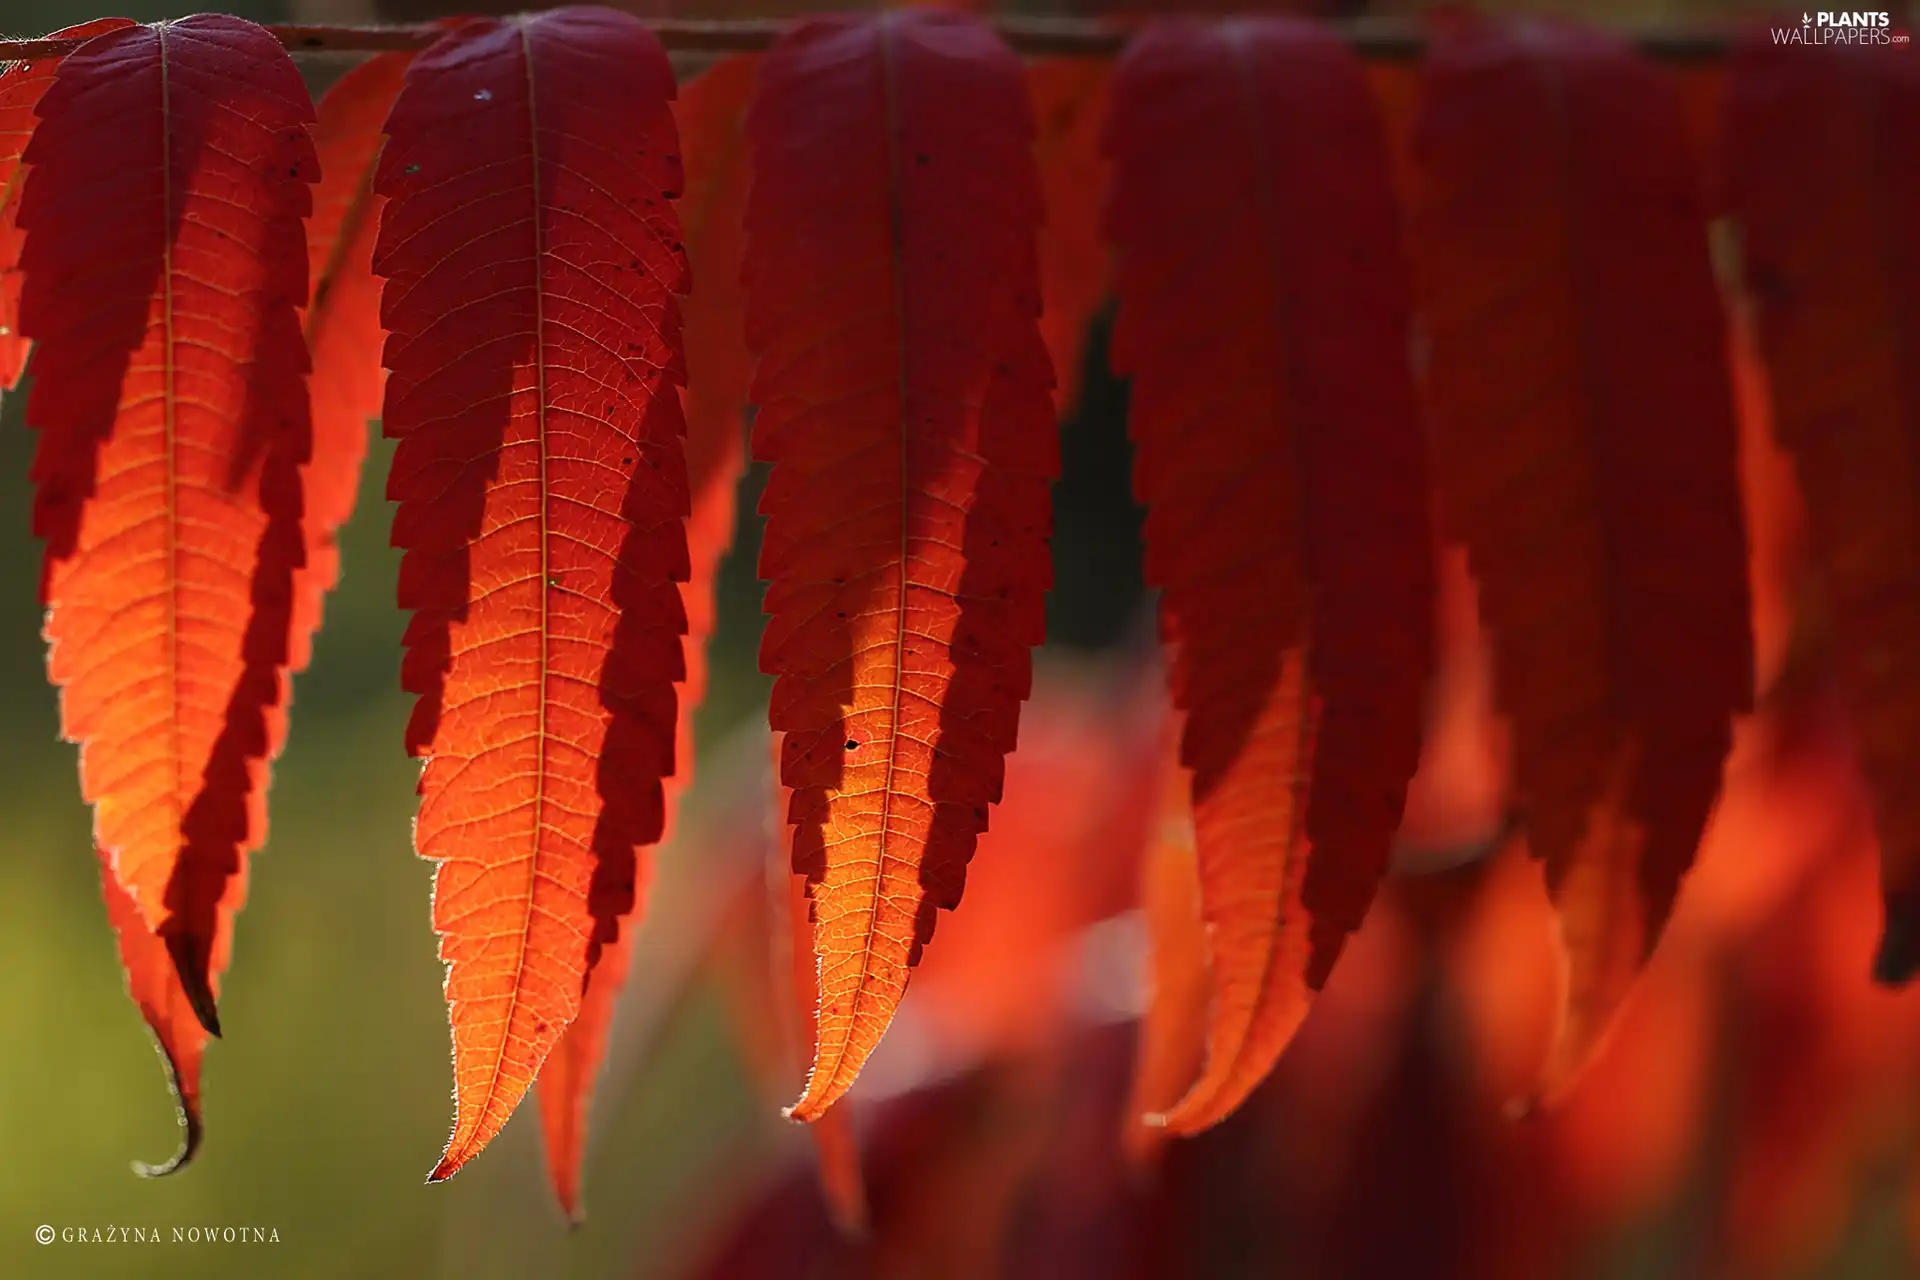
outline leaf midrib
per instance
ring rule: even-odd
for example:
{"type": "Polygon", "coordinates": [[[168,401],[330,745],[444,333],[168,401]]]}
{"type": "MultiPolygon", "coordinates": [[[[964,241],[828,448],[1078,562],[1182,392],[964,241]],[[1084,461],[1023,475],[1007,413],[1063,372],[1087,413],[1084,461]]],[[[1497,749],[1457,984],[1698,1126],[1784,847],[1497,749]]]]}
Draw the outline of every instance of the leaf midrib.
{"type": "Polygon", "coordinates": [[[535,441],[538,459],[539,513],[539,669],[535,733],[540,764],[535,770],[528,885],[520,927],[515,931],[516,949],[500,1047],[492,1056],[492,1070],[475,1115],[475,1126],[463,1143],[462,1160],[495,1108],[508,1055],[507,1046],[519,1008],[526,975],[529,937],[533,921],[538,865],[543,847],[545,785],[547,773],[547,714],[551,673],[549,667],[549,557],[548,462],[546,437],[547,391],[544,355],[545,311],[543,263],[545,255],[535,74],[527,21],[516,26],[527,95],[528,151],[532,204],[534,323],[532,360],[535,377],[535,441]]]}

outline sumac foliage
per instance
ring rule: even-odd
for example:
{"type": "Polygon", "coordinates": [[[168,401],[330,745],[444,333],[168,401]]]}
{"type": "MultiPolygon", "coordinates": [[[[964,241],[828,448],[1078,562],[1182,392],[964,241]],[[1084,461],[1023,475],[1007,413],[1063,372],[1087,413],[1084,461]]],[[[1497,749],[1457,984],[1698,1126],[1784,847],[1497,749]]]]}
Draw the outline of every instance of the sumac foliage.
{"type": "Polygon", "coordinates": [[[1744,527],[1722,309],[1713,278],[1701,188],[1673,86],[1614,39],[1559,24],[1466,22],[1438,33],[1426,65],[1411,238],[1420,270],[1436,492],[1443,530],[1465,543],[1496,655],[1495,704],[1513,725],[1515,799],[1524,832],[1560,907],[1570,969],[1568,1016],[1548,1085],[1563,1082],[1588,1055],[1659,935],[1717,796],[1735,714],[1750,708],[1753,683],[1744,527]]]}
{"type": "MultiPolygon", "coordinates": [[[[1749,932],[1775,899],[1694,865],[1701,850],[1762,838],[1764,781],[1802,777],[1796,742],[1857,787],[1878,835],[1886,918],[1874,974],[1900,984],[1917,968],[1920,573],[1920,65],[1908,48],[1753,40],[1711,71],[1665,69],[1619,39],[1571,24],[1449,15],[1432,23],[1420,68],[1367,62],[1333,28],[1296,18],[1160,19],[1028,62],[991,22],[951,10],[794,19],[762,50],[675,75],[660,38],[633,15],[579,6],[529,16],[443,20],[352,69],[315,105],[276,34],[231,16],[73,27],[59,52],[0,68],[0,387],[25,391],[49,656],[131,994],[163,1047],[187,1121],[181,1165],[201,1138],[199,1071],[297,674],[308,665],[375,418],[396,445],[388,476],[412,712],[400,748],[424,760],[414,847],[430,861],[453,1048],[454,1129],[433,1178],[452,1175],[495,1137],[536,1080],[556,1193],[577,1215],[589,1103],[645,909],[648,865],[689,782],[719,571],[747,458],[766,463],[762,663],[778,745],[774,895],[745,912],[762,1018],[812,1059],[768,1058],[817,1132],[842,1222],[863,1219],[859,1142],[842,1100],[893,1023],[924,956],[928,1000],[1003,1048],[1064,1007],[1024,982],[1038,947],[1134,902],[1151,951],[1134,1086],[1104,1138],[1146,1165],[1233,1113],[1271,1076],[1322,1081],[1332,1108],[1304,1123],[1388,1157],[1392,1115],[1364,1113],[1311,1034],[1320,995],[1398,970],[1370,920],[1423,920],[1416,946],[1472,992],[1509,982],[1545,1015],[1471,1029],[1501,1089],[1547,1102],[1552,1127],[1470,1140],[1555,1164],[1650,1023],[1692,1018],[1704,976],[1625,1004],[1663,935],[1749,932]],[[1110,290],[1161,662],[1050,761],[1058,811],[1007,785],[1044,629],[1061,415],[1076,404],[1083,343],[1110,290]],[[941,934],[971,976],[941,978],[936,924],[972,879],[991,903],[941,934]]],[[[1371,1157],[1314,1230],[1363,1238],[1371,1157]]],[[[1413,1038],[1381,1106],[1425,1088],[1433,1045],[1413,1038]]],[[[968,1151],[1004,1173],[1035,1157],[1030,1135],[968,1151]]],[[[1851,1041],[1802,1046],[1836,1080],[1855,1064],[1851,1041]]],[[[1785,959],[1748,980],[1814,1001],[1785,959]]],[[[900,1211],[868,1177],[881,1242],[900,1211]]],[[[1853,1036],[1853,1005],[1810,1022],[1853,1036]]],[[[1603,1193],[1555,1183],[1558,1209],[1603,1193]]]]}
{"type": "Polygon", "coordinates": [[[1196,855],[1214,991],[1205,1070],[1164,1122],[1187,1131],[1222,1119],[1268,1073],[1366,911],[1386,860],[1417,759],[1433,610],[1424,457],[1410,365],[1408,292],[1381,129],[1357,59],[1321,26],[1304,21],[1234,20],[1212,25],[1170,23],[1140,35],[1117,68],[1107,138],[1115,169],[1107,222],[1118,256],[1114,365],[1132,376],[1137,496],[1146,507],[1146,580],[1159,587],[1174,704],[1185,714],[1179,760],[1192,776],[1196,855]],[[1221,538],[1219,512],[1245,510],[1253,537],[1221,538]]]}

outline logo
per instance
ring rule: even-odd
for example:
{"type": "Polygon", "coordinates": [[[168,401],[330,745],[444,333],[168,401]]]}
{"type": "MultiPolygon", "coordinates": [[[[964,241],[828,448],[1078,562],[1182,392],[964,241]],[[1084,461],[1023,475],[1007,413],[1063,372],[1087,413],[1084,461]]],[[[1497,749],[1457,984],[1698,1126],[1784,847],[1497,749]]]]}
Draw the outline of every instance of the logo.
{"type": "Polygon", "coordinates": [[[1886,11],[1804,11],[1800,27],[1775,27],[1771,33],[1775,44],[1836,45],[1909,45],[1911,36],[1905,29],[1892,27],[1890,13],[1886,11]]]}

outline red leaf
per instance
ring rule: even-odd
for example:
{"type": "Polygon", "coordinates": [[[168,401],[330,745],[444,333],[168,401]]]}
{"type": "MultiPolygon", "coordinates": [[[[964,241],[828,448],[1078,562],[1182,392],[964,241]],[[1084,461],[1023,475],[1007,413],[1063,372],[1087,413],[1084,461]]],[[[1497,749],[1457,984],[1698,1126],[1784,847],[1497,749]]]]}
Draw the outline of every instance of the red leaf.
{"type": "Polygon", "coordinates": [[[415,846],[437,865],[434,907],[453,1031],[457,1118],[433,1181],[450,1177],[500,1130],[579,1007],[589,973],[635,899],[636,849],[663,834],[663,779],[674,773],[675,682],[684,677],[687,484],[677,386],[683,381],[678,300],[688,276],[672,202],[682,182],[668,63],[657,41],[636,19],[601,9],[573,8],[459,27],[415,59],[390,116],[374,192],[387,200],[374,257],[388,339],[384,430],[399,441],[387,492],[398,504],[392,540],[404,549],[399,602],[414,611],[401,678],[420,697],[407,733],[410,750],[425,757],[415,846]]]}
{"type": "MultiPolygon", "coordinates": [[[[0,390],[13,390],[24,371],[29,345],[19,328],[19,297],[21,282],[18,266],[22,235],[15,220],[26,173],[20,161],[36,125],[35,109],[58,69],[59,59],[49,58],[32,62],[0,63],[0,390]]],[[[129,19],[105,18],[63,29],[48,38],[83,38],[134,25],[129,19]]]]}
{"type": "Polygon", "coordinates": [[[1033,243],[1041,212],[1020,63],[981,22],[960,15],[901,12],[806,22],[788,31],[765,60],[748,130],[757,169],[747,211],[748,344],[757,352],[755,456],[774,465],[760,508],[768,515],[760,567],[769,584],[761,667],[775,676],[770,723],[786,733],[781,774],[793,791],[794,866],[810,880],[821,962],[818,1052],[795,1118],[815,1120],[849,1087],[894,1013],[939,909],[956,905],[988,805],[997,801],[1031,677],[1029,647],[1043,637],[1051,481],[1059,465],[1033,243]]]}
{"type": "MultiPolygon", "coordinates": [[[[687,427],[686,454],[693,509],[687,528],[691,577],[680,589],[687,620],[686,675],[681,692],[675,754],[678,767],[666,790],[667,824],[671,829],[674,807],[691,783],[694,760],[693,717],[706,692],[706,646],[715,622],[715,584],[719,563],[731,544],[736,521],[736,496],[745,454],[744,417],[751,367],[743,336],[743,300],[738,281],[744,234],[741,223],[748,177],[742,124],[757,78],[758,58],[736,56],[717,63],[682,90],[675,108],[685,169],[685,193],[680,202],[684,241],[695,288],[684,306],[683,335],[691,377],[682,395],[687,427]]],[[[581,1219],[580,1186],[594,1081],[605,1055],[606,1037],[627,970],[638,896],[620,920],[618,938],[606,945],[590,976],[580,1012],[550,1054],[538,1092],[549,1167],[559,1201],[571,1220],[581,1219]]]]}
{"type": "Polygon", "coordinates": [[[1114,368],[1131,374],[1136,493],[1146,507],[1146,579],[1159,588],[1174,702],[1186,715],[1180,762],[1192,771],[1196,848],[1214,988],[1205,1073],[1164,1119],[1181,1133],[1218,1122],[1268,1073],[1372,899],[1417,761],[1435,608],[1421,435],[1408,360],[1408,304],[1385,141],[1363,70],[1336,36],[1302,19],[1158,23],[1135,40],[1117,67],[1106,145],[1116,165],[1107,225],[1118,254],[1114,368]]]}
{"type": "Polygon", "coordinates": [[[338,580],[339,554],[335,535],[353,513],[366,451],[369,420],[378,415],[385,376],[381,363],[380,287],[370,268],[381,203],[370,190],[383,126],[413,54],[404,52],[379,55],[350,70],[319,101],[314,135],[321,175],[308,228],[310,298],[302,320],[311,357],[312,455],[303,472],[307,560],[296,596],[291,667],[304,669],[320,622],[325,595],[338,580]]]}
{"type": "Polygon", "coordinates": [[[1414,223],[1430,348],[1428,396],[1442,522],[1468,549],[1496,659],[1495,703],[1513,725],[1515,788],[1533,853],[1544,859],[1572,968],[1567,1016],[1546,1083],[1557,1090],[1587,1061],[1663,927],[1719,789],[1734,714],[1750,707],[1753,671],[1746,547],[1722,313],[1711,268],[1701,189],[1673,83],[1618,40],[1559,23],[1465,21],[1434,35],[1416,144],[1422,186],[1414,223]]]}
{"type": "Polygon", "coordinates": [[[150,929],[164,939],[200,1021],[217,1035],[211,965],[243,891],[245,856],[264,839],[267,766],[284,737],[292,579],[301,562],[299,466],[307,455],[306,360],[295,312],[306,296],[302,226],[316,165],[305,126],[313,111],[296,69],[270,34],[237,18],[206,16],[104,33],[62,60],[39,106],[42,122],[23,157],[31,169],[20,204],[23,332],[40,344],[27,421],[42,432],[35,468],[34,530],[48,540],[44,581],[50,676],[62,690],[62,735],[81,744],[82,793],[96,805],[95,838],[150,929]]]}
{"type": "Polygon", "coordinates": [[[1910,778],[1915,751],[1920,749],[1920,396],[1920,255],[1911,243],[1920,208],[1914,139],[1920,129],[1920,68],[1909,49],[1783,46],[1753,40],[1739,52],[1732,69],[1727,167],[1732,202],[1745,234],[1747,284],[1755,299],[1778,442],[1792,457],[1804,493],[1814,554],[1827,598],[1839,671],[1858,734],[1862,766],[1876,797],[1887,921],[1874,971],[1881,982],[1905,983],[1920,966],[1920,810],[1910,778]]]}
{"type": "Polygon", "coordinates": [[[1045,212],[1038,243],[1043,305],[1040,327],[1056,373],[1055,405],[1063,415],[1078,403],[1087,330],[1105,297],[1109,273],[1108,253],[1098,231],[1107,178],[1105,161],[1099,150],[1099,129],[1106,112],[1111,67],[1104,61],[1085,58],[1059,58],[1034,62],[1027,67],[1026,77],[1037,129],[1034,148],[1045,212]]]}
{"type": "MultiPolygon", "coordinates": [[[[152,1032],[179,1109],[182,1143],[173,1157],[158,1166],[135,1162],[135,1170],[146,1177],[166,1176],[186,1166],[197,1152],[203,1131],[200,1097],[200,1071],[207,1036],[179,979],[164,939],[148,926],[137,905],[113,875],[110,857],[96,850],[101,865],[102,892],[117,939],[129,995],[137,1003],[152,1032]]],[[[218,979],[229,960],[231,927],[219,930],[209,965],[209,987],[217,995],[218,979]]]]}

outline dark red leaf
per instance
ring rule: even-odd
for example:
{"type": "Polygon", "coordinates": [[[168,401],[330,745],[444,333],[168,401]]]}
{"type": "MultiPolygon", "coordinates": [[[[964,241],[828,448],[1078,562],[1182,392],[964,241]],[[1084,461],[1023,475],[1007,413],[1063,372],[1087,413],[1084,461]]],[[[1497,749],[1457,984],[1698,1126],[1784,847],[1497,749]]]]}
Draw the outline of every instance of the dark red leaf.
{"type": "Polygon", "coordinates": [[[1544,859],[1572,967],[1567,1019],[1546,1080],[1549,1090],[1566,1084],[1589,1058],[1662,930],[1718,793],[1735,715],[1751,707],[1753,670],[1746,544],[1723,313],[1711,265],[1699,170],[1673,82],[1616,38],[1558,22],[1462,20],[1434,33],[1416,142],[1420,184],[1414,229],[1429,352],[1427,386],[1439,505],[1448,534],[1466,544],[1496,658],[1495,703],[1512,724],[1516,798],[1533,853],[1544,859]]]}
{"type": "Polygon", "coordinates": [[[1180,762],[1191,771],[1197,859],[1214,986],[1205,1072],[1164,1121],[1187,1133],[1224,1118],[1270,1070],[1372,900],[1418,759],[1435,608],[1423,448],[1409,361],[1409,294],[1382,126],[1361,66],[1333,33],[1301,19],[1158,23],[1135,39],[1117,67],[1105,143],[1115,165],[1107,225],[1118,255],[1113,367],[1131,375],[1136,494],[1146,507],[1146,579],[1161,589],[1161,629],[1172,650],[1171,691],[1185,718],[1180,762]]]}
{"type": "Polygon", "coordinates": [[[1034,242],[1041,215],[1031,119],[1019,61],[982,22],[952,13],[899,12],[804,22],[786,33],[765,60],[748,128],[756,172],[747,212],[748,343],[758,355],[754,456],[774,464],[760,507],[768,516],[759,569],[769,584],[761,667],[775,676],[770,723],[785,734],[781,776],[793,790],[794,868],[809,877],[821,964],[817,1052],[806,1090],[791,1114],[812,1121],[848,1088],[892,1018],[939,909],[959,903],[967,864],[1000,788],[1031,678],[1029,648],[1043,637],[1051,483],[1059,461],[1047,355],[1038,330],[1039,288],[1034,242]]]}

